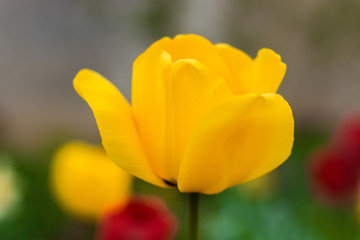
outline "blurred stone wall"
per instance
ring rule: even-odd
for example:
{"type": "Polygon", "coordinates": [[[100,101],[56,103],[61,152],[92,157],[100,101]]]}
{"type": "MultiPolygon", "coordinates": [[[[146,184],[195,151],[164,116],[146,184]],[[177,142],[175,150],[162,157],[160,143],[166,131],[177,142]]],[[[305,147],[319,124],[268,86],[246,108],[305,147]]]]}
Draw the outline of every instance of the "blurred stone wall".
{"type": "Polygon", "coordinates": [[[133,60],[154,41],[164,35],[173,36],[178,33],[195,33],[203,35],[214,42],[227,42],[247,52],[254,58],[258,49],[268,47],[279,53],[289,68],[280,89],[281,94],[288,100],[293,109],[297,128],[326,128],[334,125],[340,116],[347,111],[359,109],[360,71],[360,2],[355,0],[328,1],[324,0],[285,1],[275,0],[246,1],[234,0],[101,0],[56,1],[34,0],[1,0],[0,5],[0,121],[0,134],[8,143],[26,145],[42,141],[55,134],[60,133],[79,138],[99,139],[96,125],[90,110],[72,88],[72,79],[78,70],[85,67],[98,71],[115,83],[129,100],[131,89],[131,68],[133,60]]]}

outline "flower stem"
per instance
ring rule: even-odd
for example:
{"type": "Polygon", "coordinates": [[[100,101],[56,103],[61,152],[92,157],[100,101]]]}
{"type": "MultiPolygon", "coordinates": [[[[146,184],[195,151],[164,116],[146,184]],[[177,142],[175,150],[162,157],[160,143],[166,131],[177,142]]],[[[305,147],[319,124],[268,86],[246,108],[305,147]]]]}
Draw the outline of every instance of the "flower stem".
{"type": "Polygon", "coordinates": [[[198,239],[198,235],[199,215],[199,193],[190,193],[189,196],[189,240],[196,240],[198,239]]]}

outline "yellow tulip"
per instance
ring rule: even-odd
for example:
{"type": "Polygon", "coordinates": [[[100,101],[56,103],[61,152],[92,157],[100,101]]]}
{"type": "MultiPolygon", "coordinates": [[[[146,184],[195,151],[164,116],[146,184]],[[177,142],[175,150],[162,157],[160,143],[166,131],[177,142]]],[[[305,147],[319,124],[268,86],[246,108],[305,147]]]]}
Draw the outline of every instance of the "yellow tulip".
{"type": "Polygon", "coordinates": [[[118,90],[107,80],[96,72],[86,69],[81,70],[74,79],[74,86],[79,95],[89,104],[95,116],[105,149],[111,159],[124,170],[150,183],[164,187],[177,186],[181,192],[198,192],[208,194],[218,193],[227,188],[259,177],[274,169],[286,160],[292,151],[294,123],[291,109],[287,102],[276,92],[286,71],[286,66],[278,55],[270,49],[261,49],[254,60],[241,51],[226,44],[213,44],[201,36],[195,35],[179,35],[172,39],[165,37],[156,42],[137,58],[133,65],[132,88],[132,102],[131,106],[118,90]]]}
{"type": "Polygon", "coordinates": [[[51,168],[51,186],[55,196],[61,206],[69,213],[76,217],[94,220],[111,207],[124,205],[127,201],[130,193],[131,181],[131,175],[117,167],[107,156],[103,149],[99,147],[80,142],[70,142],[61,147],[55,154],[51,168]]]}

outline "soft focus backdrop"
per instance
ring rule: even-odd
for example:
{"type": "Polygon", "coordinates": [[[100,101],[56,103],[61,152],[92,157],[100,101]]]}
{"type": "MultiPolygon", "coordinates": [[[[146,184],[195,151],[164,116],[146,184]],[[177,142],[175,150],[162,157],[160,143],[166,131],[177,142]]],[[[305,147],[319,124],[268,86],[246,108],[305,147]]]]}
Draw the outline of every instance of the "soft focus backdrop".
{"type": "Polygon", "coordinates": [[[209,0],[117,0],[46,1],[42,0],[25,1],[2,0],[0,4],[0,70],[1,74],[0,105],[1,135],[6,137],[9,142],[18,145],[36,144],[51,132],[64,129],[73,135],[96,138],[98,136],[94,119],[90,115],[90,110],[77,95],[71,86],[73,77],[79,69],[86,67],[100,72],[114,82],[129,99],[131,84],[131,68],[133,60],[153,42],[164,35],[173,36],[179,33],[196,33],[205,36],[213,42],[228,42],[255,57],[258,49],[268,47],[279,53],[289,68],[280,89],[281,94],[288,100],[294,111],[297,128],[308,128],[332,126],[344,112],[359,107],[360,69],[360,2],[355,0],[328,1],[322,0],[289,1],[209,0]]]}
{"type": "MultiPolygon", "coordinates": [[[[255,57],[259,48],[268,47],[280,54],[288,69],[279,91],[292,106],[296,125],[296,139],[292,157],[274,174],[274,187],[260,183],[249,191],[245,186],[227,191],[217,197],[205,196],[202,208],[205,221],[202,225],[205,239],[359,239],[358,225],[354,208],[333,209],[316,202],[309,193],[305,171],[306,159],[310,151],[327,141],[333,128],[344,113],[360,109],[360,2],[356,0],[305,0],[301,1],[259,0],[81,0],[74,1],[18,0],[1,0],[0,5],[0,139],[1,162],[11,162],[7,168],[18,173],[16,196],[22,191],[22,196],[16,198],[19,206],[12,212],[10,220],[0,222],[0,239],[93,239],[93,225],[71,220],[61,212],[50,193],[48,183],[48,165],[55,148],[65,140],[81,139],[99,143],[100,139],[95,121],[87,104],[77,95],[72,86],[72,79],[80,68],[88,68],[98,71],[109,79],[130,99],[132,63],[137,56],[156,40],[166,35],[172,37],[179,33],[195,33],[205,36],[214,43],[227,42],[255,57]]],[[[182,209],[187,207],[186,202],[176,191],[159,189],[137,180],[134,188],[141,193],[158,194],[166,199],[171,209],[183,221],[187,217],[182,209]]],[[[181,225],[179,239],[184,239],[182,234],[186,227],[181,225]]]]}

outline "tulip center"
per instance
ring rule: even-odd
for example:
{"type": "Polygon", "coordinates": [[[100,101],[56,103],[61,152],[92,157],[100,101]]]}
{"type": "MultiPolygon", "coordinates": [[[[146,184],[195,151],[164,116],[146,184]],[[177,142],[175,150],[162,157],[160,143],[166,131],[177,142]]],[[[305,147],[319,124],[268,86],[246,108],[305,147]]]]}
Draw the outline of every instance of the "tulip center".
{"type": "Polygon", "coordinates": [[[172,180],[168,181],[170,180],[163,179],[164,183],[168,185],[169,186],[173,187],[177,187],[177,185],[176,181],[172,180]]]}

